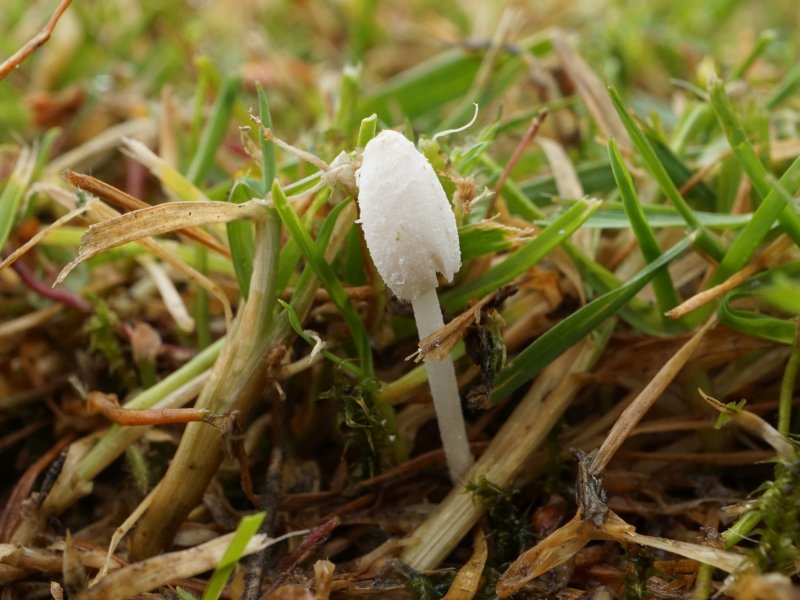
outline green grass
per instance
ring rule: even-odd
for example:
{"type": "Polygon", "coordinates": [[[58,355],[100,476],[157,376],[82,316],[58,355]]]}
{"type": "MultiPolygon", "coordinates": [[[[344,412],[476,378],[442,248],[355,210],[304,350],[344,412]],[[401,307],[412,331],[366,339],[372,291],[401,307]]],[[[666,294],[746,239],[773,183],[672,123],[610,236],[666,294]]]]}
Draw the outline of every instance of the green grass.
{"type": "MultiPolygon", "coordinates": [[[[195,307],[196,338],[178,329],[135,258],[148,250],[132,244],[87,261],[67,282],[70,293],[99,298],[108,312],[104,332],[115,349],[112,365],[82,332],[89,316],[64,308],[38,325],[24,325],[56,302],[46,286],[75,253],[92,216],[53,233],[10,271],[2,273],[2,352],[29,362],[9,361],[0,381],[10,409],[0,402],[0,442],[10,458],[0,472],[9,485],[63,435],[92,436],[72,451],[36,518],[25,522],[20,544],[33,544],[39,533],[63,537],[59,519],[75,531],[98,525],[110,486],[143,485],[114,466],[125,452],[138,473],[163,473],[184,431],[179,426],[134,429],[92,420],[64,382],[118,396],[127,408],[148,409],[208,373],[222,356],[233,365],[214,384],[231,395],[204,401],[236,410],[249,453],[244,463],[260,483],[276,448],[286,455],[285,524],[321,519],[333,511],[368,510],[378,524],[348,526],[332,534],[337,567],[377,541],[414,533],[404,519],[381,530],[382,511],[445,498],[450,491],[438,468],[436,426],[423,411],[428,400],[425,367],[405,362],[418,343],[406,307],[394,301],[369,260],[350,192],[326,187],[324,174],[264,137],[247,115],[253,113],[280,138],[331,163],[343,151],[356,164],[366,143],[382,129],[393,128],[418,141],[450,198],[457,193],[462,270],[438,291],[447,318],[471,319],[455,327],[453,352],[462,398],[470,398],[480,370],[469,360],[486,335],[506,334],[507,358],[488,395],[494,408],[470,406],[466,411],[475,443],[489,445],[546,367],[589,335],[610,336],[597,368],[580,375],[582,391],[549,438],[559,457],[580,428],[592,429],[654,373],[713,310],[723,326],[642,425],[679,424],[654,436],[647,452],[679,447],[699,448],[681,473],[699,471],[704,452],[735,457],[753,448],[740,438],[678,428],[710,414],[693,395],[698,381],[761,405],[778,399],[780,407],[759,413],[785,436],[800,433],[794,401],[800,352],[797,345],[800,158],[797,153],[800,76],[795,3],[785,0],[764,4],[718,0],[708,3],[617,0],[589,12],[569,4],[569,13],[526,6],[498,33],[503,6],[485,2],[477,12],[460,2],[225,2],[74,3],[51,39],[0,84],[0,245],[6,255],[73,203],[84,202],[48,166],[117,124],[148,116],[158,134],[145,140],[159,160],[146,168],[118,152],[119,139],[72,166],[152,203],[209,198],[238,204],[262,200],[267,221],[207,225],[204,230],[230,249],[230,258],[168,233],[162,240],[169,251],[216,281],[241,313],[261,307],[260,329],[225,337],[221,307],[203,291],[169,270],[182,301],[195,307]],[[674,324],[662,313],[753,265],[762,270],[674,324]],[[159,356],[140,378],[120,376],[140,349],[131,334],[137,321],[145,321],[159,332],[159,356]],[[562,146],[565,159],[553,165],[534,140],[515,155],[527,127],[544,110],[550,111],[539,134],[562,146]],[[510,284],[519,289],[490,314],[470,315],[472,304],[510,284]],[[552,39],[563,31],[587,65],[564,62],[552,39]],[[16,440],[15,429],[39,420],[48,424],[39,437],[16,440]],[[778,239],[789,249],[766,265],[755,261],[778,239]],[[619,119],[628,139],[605,139],[606,119],[619,119]],[[435,138],[436,133],[468,123],[476,102],[478,120],[467,130],[435,138]],[[754,373],[763,356],[785,356],[782,363],[754,373]],[[386,487],[361,487],[371,475],[387,477],[386,487]],[[558,197],[565,183],[577,183],[584,193],[558,197]],[[228,356],[241,343],[248,356],[228,356]],[[94,513],[78,502],[90,495],[94,513]],[[62,387],[40,391],[50,380],[62,387]]],[[[781,544],[774,507],[785,505],[775,485],[767,485],[753,509],[726,535],[731,546],[755,531],[757,565],[766,571],[793,559],[794,546],[781,544]]],[[[9,0],[0,13],[0,55],[10,55],[42,25],[50,9],[46,4],[9,0]]],[[[231,512],[253,511],[227,461],[219,473],[201,465],[172,479],[209,478],[231,512]]],[[[541,507],[547,498],[533,463],[517,468],[535,480],[507,498],[513,515],[541,507]]],[[[702,472],[743,496],[773,475],[754,464],[733,484],[725,465],[707,465],[702,472]]],[[[210,579],[204,598],[218,598],[239,557],[231,555],[210,579]]],[[[692,521],[663,516],[666,537],[684,537],[692,521]]],[[[240,433],[236,427],[213,438],[231,452],[240,433]]],[[[665,477],[664,498],[684,497],[693,486],[673,487],[665,477]]],[[[574,473],[549,474],[565,490],[574,487],[574,473]]],[[[459,569],[468,553],[468,539],[447,565],[459,569]]],[[[789,463],[777,470],[790,498],[790,469],[789,463]]],[[[204,511],[194,516],[210,532],[215,526],[204,511]]],[[[702,570],[703,590],[721,578],[702,570]]],[[[647,479],[636,462],[617,465],[647,479]]],[[[596,430],[590,444],[599,445],[608,427],[596,430]]],[[[153,528],[158,510],[141,517],[153,528]]],[[[503,570],[492,555],[493,579],[503,570]]],[[[632,490],[633,501],[651,501],[632,490]]]]}

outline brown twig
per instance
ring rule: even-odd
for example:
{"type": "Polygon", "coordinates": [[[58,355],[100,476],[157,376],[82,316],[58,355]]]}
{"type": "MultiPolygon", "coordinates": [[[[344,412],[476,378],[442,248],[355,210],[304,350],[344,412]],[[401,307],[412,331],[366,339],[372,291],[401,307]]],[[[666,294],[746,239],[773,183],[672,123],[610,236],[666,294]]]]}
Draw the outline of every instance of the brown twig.
{"type": "Polygon", "coordinates": [[[303,539],[297,548],[280,562],[277,569],[284,572],[289,570],[304,560],[330,536],[334,529],[341,524],[341,520],[338,516],[334,516],[311,530],[303,539]]]}
{"type": "MultiPolygon", "coordinates": [[[[259,500],[258,509],[266,513],[258,532],[273,537],[277,524],[279,495],[281,494],[281,481],[283,476],[284,456],[283,449],[279,446],[274,446],[272,451],[264,485],[259,500]]],[[[270,546],[244,560],[244,589],[242,593],[242,600],[258,600],[263,598],[262,588],[264,577],[264,571],[272,557],[273,550],[270,546]]]]}
{"type": "Polygon", "coordinates": [[[84,313],[89,313],[93,311],[91,304],[82,298],[64,289],[55,289],[38,279],[30,269],[23,262],[19,262],[12,263],[11,268],[17,273],[24,284],[38,295],[73,308],[78,311],[84,313]]]}
{"type": "Polygon", "coordinates": [[[619,451],[616,456],[622,460],[643,460],[668,463],[685,462],[696,464],[704,464],[718,466],[748,465],[769,460],[774,457],[775,453],[767,450],[749,450],[720,452],[716,453],[708,452],[701,453],[683,452],[668,452],[660,450],[656,452],[638,451],[619,451]]]}
{"type": "Polygon", "coordinates": [[[23,501],[29,496],[38,477],[61,453],[77,436],[74,431],[62,438],[48,450],[28,468],[16,484],[8,499],[5,508],[0,516],[0,542],[6,542],[10,540],[20,516],[23,501]]]}
{"type": "Polygon", "coordinates": [[[497,198],[502,194],[502,189],[511,172],[521,157],[526,148],[535,138],[548,115],[548,111],[544,109],[537,115],[532,120],[528,128],[515,149],[511,157],[502,172],[495,186],[495,194],[490,198],[487,214],[491,215],[497,198]]]}
{"type": "Polygon", "coordinates": [[[15,430],[4,437],[0,438],[0,454],[11,448],[24,439],[51,423],[50,419],[46,418],[44,419],[36,420],[20,428],[15,430]]]}
{"type": "Polygon", "coordinates": [[[311,530],[303,539],[295,550],[281,560],[278,566],[279,574],[272,582],[267,593],[262,597],[270,597],[273,592],[286,580],[292,569],[307,558],[311,553],[322,545],[326,541],[333,531],[341,522],[338,516],[327,520],[320,525],[311,530]]]}
{"type": "Polygon", "coordinates": [[[0,80],[4,79],[10,72],[16,68],[36,50],[49,40],[59,20],[70,5],[72,0],[61,0],[55,11],[46,24],[43,29],[32,38],[16,52],[2,63],[0,63],[0,80]]]}
{"type": "Polygon", "coordinates": [[[122,408],[114,394],[105,394],[94,390],[87,395],[87,407],[90,411],[94,411],[99,413],[116,424],[130,426],[157,425],[208,421],[209,411],[202,409],[191,408],[163,409],[128,409],[122,408]]]}
{"type": "Polygon", "coordinates": [[[719,164],[732,153],[732,150],[727,149],[713,160],[690,176],[681,186],[679,189],[679,194],[684,195],[696,186],[719,164]]]}

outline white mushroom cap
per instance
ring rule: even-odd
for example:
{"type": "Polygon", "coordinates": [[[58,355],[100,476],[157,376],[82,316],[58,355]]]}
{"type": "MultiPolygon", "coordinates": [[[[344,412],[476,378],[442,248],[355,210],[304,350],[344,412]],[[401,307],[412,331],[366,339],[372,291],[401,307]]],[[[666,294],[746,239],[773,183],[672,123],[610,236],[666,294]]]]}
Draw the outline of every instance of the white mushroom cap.
{"type": "Polygon", "coordinates": [[[396,296],[409,301],[437,286],[437,273],[441,273],[449,282],[461,266],[460,250],[454,213],[430,163],[407,138],[397,132],[385,129],[365,146],[361,167],[356,173],[356,183],[359,189],[360,222],[370,254],[381,276],[396,296]]]}

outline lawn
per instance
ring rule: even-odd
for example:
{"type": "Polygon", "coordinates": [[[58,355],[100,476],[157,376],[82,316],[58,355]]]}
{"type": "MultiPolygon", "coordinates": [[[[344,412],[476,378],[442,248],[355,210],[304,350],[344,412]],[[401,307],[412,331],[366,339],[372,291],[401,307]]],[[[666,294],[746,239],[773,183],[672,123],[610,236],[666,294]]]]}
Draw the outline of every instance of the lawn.
{"type": "Polygon", "coordinates": [[[356,0],[338,2],[5,0],[0,17],[0,502],[0,598],[119,599],[555,598],[800,599],[799,331],[800,285],[800,13],[794,1],[519,2],[356,0]]]}

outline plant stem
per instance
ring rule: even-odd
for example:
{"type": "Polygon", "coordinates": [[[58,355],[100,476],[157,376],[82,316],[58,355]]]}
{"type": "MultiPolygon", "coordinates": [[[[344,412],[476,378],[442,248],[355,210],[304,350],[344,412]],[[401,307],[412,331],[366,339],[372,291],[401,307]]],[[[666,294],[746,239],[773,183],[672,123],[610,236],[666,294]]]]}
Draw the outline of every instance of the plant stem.
{"type": "MultiPolygon", "coordinates": [[[[91,445],[91,449],[81,458],[73,464],[67,463],[41,506],[41,513],[47,517],[58,515],[90,491],[93,478],[121,455],[128,446],[148,431],[149,427],[127,427],[113,425],[91,445]]],[[[197,385],[205,381],[208,370],[216,359],[225,341],[224,337],[210,346],[168,377],[140,394],[124,406],[129,409],[160,408],[171,408],[180,406],[194,398],[197,385]]],[[[27,543],[22,538],[18,543],[27,543]]],[[[98,437],[94,434],[88,437],[98,437]]]]}
{"type": "MultiPolygon", "coordinates": [[[[454,484],[459,484],[473,463],[468,443],[455,371],[450,354],[446,358],[439,360],[427,360],[425,364],[443,446],[451,479],[454,484]]],[[[444,326],[441,310],[435,287],[411,300],[420,340],[444,326]]]]}
{"type": "MultiPolygon", "coordinates": [[[[274,304],[274,284],[279,251],[280,223],[274,209],[269,209],[262,220],[256,222],[256,256],[248,299],[238,314],[232,331],[196,404],[197,408],[205,408],[216,414],[240,410],[244,419],[263,389],[264,330],[271,317],[274,304]]],[[[131,555],[140,559],[152,556],[169,543],[188,512],[197,504],[223,458],[223,444],[219,431],[203,423],[193,423],[187,426],[175,456],[151,503],[150,507],[134,532],[131,542],[131,555]]]]}
{"type": "MultiPolygon", "coordinates": [[[[277,343],[281,343],[291,328],[286,311],[280,313],[265,327],[275,301],[274,284],[280,234],[280,222],[276,213],[270,209],[268,218],[270,234],[266,239],[256,228],[256,261],[248,299],[242,314],[237,317],[236,328],[231,334],[222,354],[215,364],[210,379],[196,405],[219,413],[233,409],[240,410],[244,419],[264,390],[264,356],[277,343]],[[244,313],[253,311],[249,317],[244,313]]],[[[144,557],[152,555],[169,542],[189,511],[197,505],[222,460],[222,441],[219,431],[195,422],[187,427],[176,454],[149,508],[132,539],[131,556],[144,557]]],[[[340,249],[355,218],[355,204],[350,202],[339,215],[330,234],[322,244],[325,260],[331,262],[340,249]]],[[[302,320],[310,308],[320,281],[310,270],[308,278],[304,272],[291,304],[302,320]]]]}
{"type": "Polygon", "coordinates": [[[697,572],[694,591],[691,597],[691,600],[707,600],[710,598],[713,584],[713,576],[714,566],[704,563],[699,565],[697,572]]]}
{"type": "Polygon", "coordinates": [[[800,363],[800,345],[796,340],[781,382],[778,419],[778,431],[787,437],[791,431],[791,414],[794,388],[800,363]]]}
{"type": "MultiPolygon", "coordinates": [[[[529,464],[530,460],[584,384],[582,379],[572,375],[590,370],[601,354],[616,321],[612,321],[598,328],[597,334],[584,339],[544,369],[524,398],[504,424],[468,475],[470,482],[483,478],[501,488],[509,487],[529,464]]],[[[412,535],[411,540],[400,559],[416,570],[435,569],[458,544],[485,512],[485,506],[460,486],[453,489],[436,510],[412,535]]]]}

